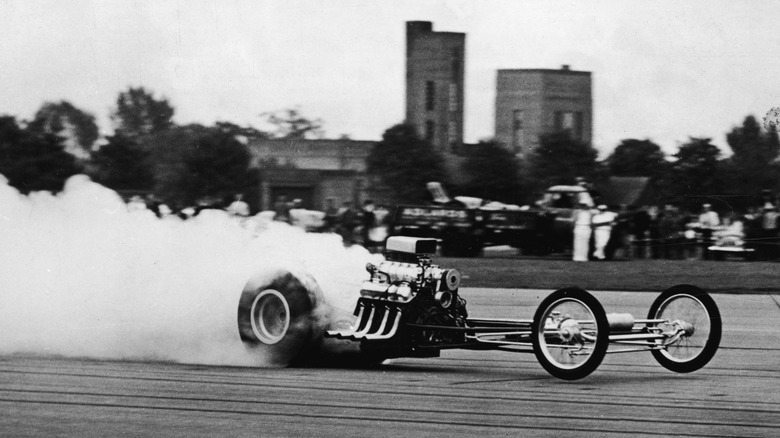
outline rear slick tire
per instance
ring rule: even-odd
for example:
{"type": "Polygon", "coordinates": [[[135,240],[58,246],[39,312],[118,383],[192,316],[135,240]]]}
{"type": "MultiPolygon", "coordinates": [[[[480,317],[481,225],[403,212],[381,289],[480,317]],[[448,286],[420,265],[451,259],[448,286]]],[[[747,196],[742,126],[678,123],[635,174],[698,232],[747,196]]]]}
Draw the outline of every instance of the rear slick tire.
{"type": "Polygon", "coordinates": [[[256,355],[260,364],[281,367],[303,363],[314,350],[321,339],[317,332],[313,312],[318,300],[319,289],[313,279],[297,276],[287,271],[282,271],[271,277],[259,276],[247,282],[239,301],[237,319],[240,337],[248,351],[256,355]]]}

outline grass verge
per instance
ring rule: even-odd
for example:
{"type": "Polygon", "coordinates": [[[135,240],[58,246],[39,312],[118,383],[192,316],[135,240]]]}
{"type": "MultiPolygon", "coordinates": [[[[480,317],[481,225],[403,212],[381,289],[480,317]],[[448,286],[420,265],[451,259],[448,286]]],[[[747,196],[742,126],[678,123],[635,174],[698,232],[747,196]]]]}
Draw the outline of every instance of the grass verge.
{"type": "Polygon", "coordinates": [[[436,257],[434,263],[442,267],[459,269],[464,277],[462,284],[467,287],[526,288],[555,289],[568,286],[576,286],[592,290],[660,291],[676,284],[693,284],[711,292],[732,293],[753,293],[780,292],[780,264],[768,262],[674,260],[643,260],[596,262],[576,262],[565,260],[526,258],[450,258],[436,257]]]}

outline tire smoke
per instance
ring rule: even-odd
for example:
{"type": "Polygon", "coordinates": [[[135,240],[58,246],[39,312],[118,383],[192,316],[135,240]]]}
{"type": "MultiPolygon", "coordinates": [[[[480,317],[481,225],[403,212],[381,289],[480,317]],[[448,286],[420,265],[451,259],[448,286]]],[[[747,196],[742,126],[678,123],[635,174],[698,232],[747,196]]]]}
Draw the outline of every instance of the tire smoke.
{"type": "Polygon", "coordinates": [[[276,272],[279,268],[307,271],[318,281],[329,308],[351,314],[361,281],[366,277],[365,264],[376,257],[360,246],[344,247],[338,235],[308,233],[283,223],[260,221],[251,231],[220,210],[206,210],[186,222],[175,217],[160,219],[148,211],[130,211],[118,195],[81,175],[70,178],[61,194],[38,192],[25,196],[7,185],[5,178],[0,178],[0,354],[25,353],[115,359],[168,360],[189,363],[247,365],[258,363],[242,346],[237,330],[236,310],[244,283],[259,272],[276,272]]]}

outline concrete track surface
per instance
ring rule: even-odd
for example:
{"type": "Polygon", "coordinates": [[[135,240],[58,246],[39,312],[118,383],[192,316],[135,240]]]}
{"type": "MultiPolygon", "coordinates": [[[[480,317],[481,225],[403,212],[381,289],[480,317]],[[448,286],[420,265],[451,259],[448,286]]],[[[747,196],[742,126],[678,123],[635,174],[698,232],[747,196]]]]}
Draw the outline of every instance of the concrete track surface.
{"type": "MultiPolygon", "coordinates": [[[[780,298],[772,295],[714,295],[723,315],[724,331],[720,349],[710,365],[690,375],[675,374],[659,366],[648,352],[608,355],[601,367],[584,381],[566,382],[548,376],[532,355],[501,352],[448,351],[436,359],[396,359],[376,369],[266,369],[141,362],[10,356],[0,357],[0,436],[303,436],[322,437],[389,436],[778,436],[780,425],[780,298]]],[[[536,306],[549,291],[494,289],[464,289],[472,316],[530,318],[536,306]]],[[[644,316],[655,293],[600,292],[595,294],[608,310],[644,316]]]]}

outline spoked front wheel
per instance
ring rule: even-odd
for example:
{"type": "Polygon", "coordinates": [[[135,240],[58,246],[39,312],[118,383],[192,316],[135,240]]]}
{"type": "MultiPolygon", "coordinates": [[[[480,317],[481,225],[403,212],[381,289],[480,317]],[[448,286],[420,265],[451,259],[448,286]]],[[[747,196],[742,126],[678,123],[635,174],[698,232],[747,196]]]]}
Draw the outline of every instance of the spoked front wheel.
{"type": "Polygon", "coordinates": [[[606,353],[609,342],[609,331],[607,318],[604,309],[597,299],[587,292],[578,288],[566,288],[554,292],[542,301],[534,316],[532,328],[532,339],[533,349],[539,363],[553,376],[567,380],[577,380],[585,377],[594,371],[601,363],[606,353]]]}
{"type": "Polygon", "coordinates": [[[707,364],[714,356],[720,342],[722,326],[719,310],[712,297],[702,290],[692,285],[678,285],[664,291],[653,303],[648,313],[648,319],[660,319],[664,321],[655,326],[664,334],[664,339],[655,342],[664,348],[651,350],[655,359],[664,367],[674,372],[685,373],[696,371],[707,364]]]}

